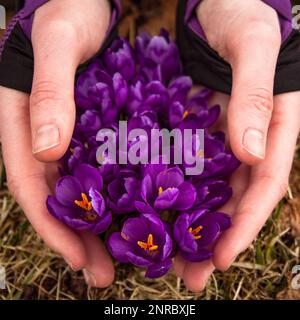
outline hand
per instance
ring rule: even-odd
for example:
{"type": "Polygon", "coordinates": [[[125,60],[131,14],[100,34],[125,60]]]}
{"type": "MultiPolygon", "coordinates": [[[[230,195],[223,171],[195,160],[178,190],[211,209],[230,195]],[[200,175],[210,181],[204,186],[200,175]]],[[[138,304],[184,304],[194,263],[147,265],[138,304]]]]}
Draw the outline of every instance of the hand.
{"type": "Polygon", "coordinates": [[[275,11],[259,0],[244,1],[234,0],[203,0],[198,8],[198,15],[209,43],[221,56],[231,64],[233,75],[233,86],[231,98],[220,94],[216,94],[215,100],[223,100],[223,105],[229,105],[225,116],[221,119],[219,125],[221,129],[228,133],[230,145],[235,154],[244,164],[232,176],[230,182],[234,191],[234,196],[226,206],[220,210],[231,214],[233,225],[218,241],[214,249],[214,259],[198,263],[185,262],[180,256],[175,259],[175,269],[179,277],[183,278],[188,289],[196,292],[204,289],[207,279],[216,267],[221,270],[226,270],[240,253],[248,247],[255,238],[276,205],[285,194],[288,186],[288,180],[300,125],[300,92],[282,94],[277,96],[273,100],[273,86],[276,66],[281,40],[280,29],[277,16],[275,11]]]}
{"type": "Polygon", "coordinates": [[[32,41],[35,61],[33,86],[31,96],[0,86],[0,133],[9,186],[11,192],[21,206],[33,226],[49,247],[61,254],[73,270],[83,270],[87,283],[92,286],[103,287],[110,285],[114,277],[114,270],[111,260],[99,238],[86,232],[76,233],[61,223],[48,213],[45,205],[46,199],[50,192],[48,181],[49,173],[53,181],[56,176],[53,166],[41,162],[54,162],[62,157],[69,145],[72,135],[75,121],[74,82],[77,66],[91,57],[99,50],[108,29],[110,14],[109,1],[90,0],[88,7],[83,1],[63,0],[52,0],[37,10],[34,19],[32,34],[32,41]]]}

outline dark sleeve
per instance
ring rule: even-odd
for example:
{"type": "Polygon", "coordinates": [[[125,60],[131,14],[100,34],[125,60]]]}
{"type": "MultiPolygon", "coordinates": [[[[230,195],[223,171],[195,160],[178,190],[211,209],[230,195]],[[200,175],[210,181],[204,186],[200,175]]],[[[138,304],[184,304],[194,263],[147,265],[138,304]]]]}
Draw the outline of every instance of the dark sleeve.
{"type": "MultiPolygon", "coordinates": [[[[186,13],[188,8],[189,0],[179,0],[177,15],[176,38],[185,70],[185,73],[192,77],[194,83],[203,85],[217,91],[225,93],[230,95],[232,87],[232,73],[231,66],[219,56],[217,52],[210,47],[203,37],[200,36],[190,25],[186,23],[186,13]]],[[[300,36],[299,31],[291,30],[282,44],[281,47],[277,65],[274,86],[274,94],[278,94],[288,92],[300,90],[300,36]]]]}
{"type": "MultiPolygon", "coordinates": [[[[28,93],[31,92],[34,68],[34,63],[33,50],[30,38],[31,28],[34,11],[38,4],[43,4],[47,0],[38,0],[34,2],[31,0],[32,5],[29,11],[27,6],[26,8],[29,13],[24,15],[24,1],[18,1],[19,8],[20,10],[14,18],[8,27],[0,45],[0,85],[28,93]]],[[[117,23],[120,15],[120,8],[118,0],[112,0],[112,5],[118,6],[117,8],[113,8],[110,27],[105,40],[99,52],[93,57],[78,67],[76,77],[85,70],[90,62],[101,55],[102,53],[118,35],[117,23]]]]}

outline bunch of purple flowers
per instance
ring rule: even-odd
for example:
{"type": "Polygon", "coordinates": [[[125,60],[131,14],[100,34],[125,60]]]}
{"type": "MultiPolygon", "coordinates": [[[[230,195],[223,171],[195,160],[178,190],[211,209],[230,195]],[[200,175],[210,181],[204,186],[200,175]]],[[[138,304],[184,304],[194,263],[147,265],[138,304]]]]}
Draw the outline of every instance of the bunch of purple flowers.
{"type": "Polygon", "coordinates": [[[58,180],[54,196],[49,196],[47,200],[48,210],[57,218],[75,230],[88,230],[96,234],[108,232],[107,247],[114,258],[122,263],[131,263],[136,266],[146,268],[146,277],[155,278],[165,275],[172,266],[172,258],[179,252],[186,260],[195,262],[209,259],[212,255],[213,244],[223,231],[230,227],[231,221],[229,215],[216,211],[227,202],[233,193],[227,181],[230,174],[238,167],[239,163],[232,153],[225,148],[225,135],[221,132],[211,133],[210,128],[218,119],[220,112],[220,106],[209,107],[208,101],[212,92],[203,89],[190,97],[189,93],[192,87],[192,80],[184,75],[177,47],[165,30],[160,35],[152,37],[147,34],[137,36],[134,49],[125,39],[116,39],[99,60],[94,61],[78,79],[75,90],[75,96],[77,107],[77,120],[70,147],[61,162],[62,177],[58,180]],[[99,164],[97,151],[101,143],[95,138],[100,129],[108,128],[118,133],[117,122],[125,118],[128,122],[128,129],[141,128],[149,132],[152,128],[183,129],[204,129],[204,172],[195,176],[186,176],[184,169],[188,164],[163,163],[153,164],[120,164],[112,162],[108,154],[103,153],[99,164]],[[119,227],[119,232],[111,232],[111,225],[119,227]]]}

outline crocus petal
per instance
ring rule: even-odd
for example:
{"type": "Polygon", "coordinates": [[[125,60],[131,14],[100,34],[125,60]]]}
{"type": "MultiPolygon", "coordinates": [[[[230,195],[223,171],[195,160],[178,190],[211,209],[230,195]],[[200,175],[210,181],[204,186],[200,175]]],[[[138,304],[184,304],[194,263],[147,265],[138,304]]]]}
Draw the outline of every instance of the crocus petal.
{"type": "Polygon", "coordinates": [[[90,196],[93,209],[96,211],[100,218],[104,214],[105,210],[105,201],[102,195],[96,189],[92,188],[91,188],[89,192],[89,196],[90,196]]]}
{"type": "Polygon", "coordinates": [[[99,191],[101,191],[103,186],[103,180],[99,170],[91,166],[86,164],[81,164],[83,165],[78,166],[74,172],[74,176],[80,181],[84,189],[84,193],[88,193],[91,188],[93,188],[99,191]]]}
{"type": "Polygon", "coordinates": [[[67,176],[60,178],[57,182],[55,192],[56,197],[58,201],[62,204],[66,206],[73,207],[74,205],[74,201],[76,200],[80,200],[81,198],[81,193],[84,191],[82,186],[76,178],[72,176],[67,176]]]}
{"type": "Polygon", "coordinates": [[[114,232],[109,238],[107,244],[109,250],[113,257],[118,261],[122,263],[128,263],[129,261],[127,254],[127,252],[131,251],[132,249],[132,244],[122,238],[120,233],[118,232],[114,232]]]}
{"type": "Polygon", "coordinates": [[[92,232],[97,235],[98,234],[105,232],[109,227],[112,221],[112,215],[110,211],[107,212],[103,215],[105,216],[102,216],[99,222],[95,224],[93,228],[92,227],[92,232]]]}
{"type": "Polygon", "coordinates": [[[172,261],[171,259],[167,259],[157,264],[153,264],[150,266],[148,268],[145,275],[148,278],[157,278],[161,277],[167,273],[170,269],[172,266],[172,261]]]}
{"type": "Polygon", "coordinates": [[[141,196],[143,200],[147,203],[151,203],[153,199],[154,193],[152,180],[149,174],[148,174],[143,178],[141,186],[141,196]]]}
{"type": "Polygon", "coordinates": [[[135,201],[135,206],[138,211],[143,214],[158,214],[150,205],[140,201],[135,201]]]}
{"type": "Polygon", "coordinates": [[[67,207],[58,202],[56,198],[52,196],[48,196],[47,201],[47,208],[50,213],[59,220],[63,220],[63,216],[75,217],[78,216],[78,213],[80,209],[69,207],[67,207]]]}
{"type": "Polygon", "coordinates": [[[90,223],[83,220],[77,218],[73,218],[68,216],[63,216],[62,218],[65,224],[66,224],[72,228],[73,229],[80,231],[88,231],[92,230],[94,225],[90,223]]]}
{"type": "Polygon", "coordinates": [[[223,231],[229,228],[230,228],[231,224],[231,219],[229,215],[224,213],[218,212],[214,212],[212,213],[208,213],[208,218],[217,223],[220,227],[221,231],[223,231]]]}
{"type": "Polygon", "coordinates": [[[127,240],[131,243],[135,245],[137,244],[137,241],[146,241],[148,236],[147,230],[148,230],[147,226],[147,222],[145,219],[137,218],[130,218],[125,221],[122,229],[122,233],[127,240]]]}
{"type": "Polygon", "coordinates": [[[173,242],[171,237],[166,231],[166,238],[165,243],[163,249],[162,255],[162,259],[163,259],[167,258],[171,254],[173,247],[173,242]]]}
{"type": "Polygon", "coordinates": [[[128,99],[128,88],[127,84],[125,80],[120,73],[116,73],[113,77],[113,85],[115,93],[115,100],[116,104],[119,109],[123,107],[126,103],[128,99]]]}
{"type": "Polygon", "coordinates": [[[157,210],[164,210],[172,207],[176,201],[179,194],[179,190],[176,188],[170,188],[168,189],[163,191],[156,199],[154,203],[154,208],[157,210]]]}
{"type": "Polygon", "coordinates": [[[156,180],[156,184],[157,190],[161,187],[164,190],[170,188],[176,188],[181,184],[182,184],[184,180],[184,176],[182,171],[177,167],[173,167],[175,168],[170,168],[167,170],[163,171],[159,173],[156,180]]]}
{"type": "Polygon", "coordinates": [[[197,252],[198,247],[196,242],[194,238],[188,231],[189,225],[190,227],[189,215],[187,214],[181,214],[177,219],[174,225],[174,237],[176,241],[179,246],[181,251],[186,252],[197,252]]]}
{"type": "Polygon", "coordinates": [[[197,194],[195,189],[193,185],[189,182],[185,182],[178,186],[179,193],[176,201],[174,205],[174,208],[181,211],[190,209],[193,205],[196,199],[197,194]]]}
{"type": "MultiPolygon", "coordinates": [[[[220,226],[215,222],[214,221],[210,222],[208,218],[205,219],[208,220],[203,222],[203,224],[200,219],[199,224],[203,225],[203,229],[200,232],[201,238],[198,240],[197,241],[198,248],[204,248],[208,246],[214,242],[216,240],[220,233],[220,226]]],[[[209,216],[209,212],[207,216],[207,218],[209,216]]],[[[198,225],[194,226],[197,227],[198,227],[198,225]]]]}
{"type": "Polygon", "coordinates": [[[145,258],[144,258],[135,254],[131,251],[127,252],[128,261],[130,262],[136,266],[141,267],[147,267],[153,263],[145,258]]]}

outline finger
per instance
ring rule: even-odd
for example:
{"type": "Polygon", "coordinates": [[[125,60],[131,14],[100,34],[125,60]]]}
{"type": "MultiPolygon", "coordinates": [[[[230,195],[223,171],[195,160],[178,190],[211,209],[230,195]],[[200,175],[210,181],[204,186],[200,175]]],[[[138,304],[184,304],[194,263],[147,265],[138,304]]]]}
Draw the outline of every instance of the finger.
{"type": "Polygon", "coordinates": [[[84,244],[87,254],[87,263],[83,271],[85,279],[88,285],[95,287],[103,288],[111,285],[114,279],[114,267],[111,259],[102,241],[96,236],[90,233],[85,232],[80,234],[80,236],[84,244]]]}
{"type": "Polygon", "coordinates": [[[35,160],[30,150],[31,145],[30,134],[28,104],[28,96],[24,94],[10,89],[0,88],[0,111],[1,135],[3,155],[6,167],[9,187],[12,194],[20,205],[34,228],[50,248],[61,254],[69,265],[75,270],[79,270],[83,268],[86,262],[85,249],[82,242],[78,236],[48,213],[45,203],[46,199],[50,192],[44,179],[45,170],[45,166],[41,163],[35,160]]]}
{"type": "Polygon", "coordinates": [[[208,279],[211,275],[215,268],[211,260],[212,259],[205,261],[197,263],[187,263],[185,266],[183,274],[184,283],[188,290],[192,292],[199,292],[204,290],[208,279]]]}
{"type": "MultiPolygon", "coordinates": [[[[34,53],[34,74],[32,92],[30,99],[30,112],[32,136],[32,147],[33,153],[37,159],[44,161],[53,161],[62,157],[68,147],[73,133],[75,118],[74,89],[75,73],[79,64],[88,58],[99,49],[104,38],[108,23],[109,9],[107,9],[107,19],[101,23],[96,37],[90,37],[88,26],[88,21],[81,21],[78,12],[74,10],[81,6],[79,2],[71,3],[66,11],[63,6],[70,0],[60,4],[58,1],[54,0],[42,7],[36,12],[33,26],[32,37],[32,41],[34,53]],[[71,20],[68,18],[76,16],[71,20]]],[[[96,5],[91,6],[98,9],[100,18],[104,14],[99,11],[102,6],[96,5]]],[[[94,17],[94,13],[85,13],[94,17]]]]}
{"type": "Polygon", "coordinates": [[[236,212],[233,217],[233,226],[227,231],[216,245],[214,258],[213,262],[218,269],[226,270],[235,259],[237,255],[247,248],[255,238],[276,205],[284,195],[287,189],[289,173],[291,168],[295,147],[300,126],[300,110],[299,106],[300,92],[279,95],[275,99],[275,108],[269,132],[269,142],[265,161],[258,165],[252,169],[249,187],[238,206],[236,212]]]}
{"type": "MultiPolygon", "coordinates": [[[[198,263],[187,262],[184,264],[184,268],[182,272],[182,276],[185,284],[188,289],[193,292],[198,292],[204,290],[207,282],[212,272],[214,271],[215,267],[211,259],[209,261],[198,263]]],[[[248,185],[249,168],[245,165],[242,165],[232,176],[230,180],[230,184],[234,191],[233,196],[228,203],[218,211],[229,213],[227,214],[232,215],[236,208],[244,192],[248,185]]]]}
{"type": "Polygon", "coordinates": [[[232,149],[235,154],[241,161],[250,165],[256,164],[265,158],[265,154],[268,130],[272,114],[273,106],[273,91],[275,72],[281,41],[278,19],[274,10],[274,27],[256,24],[254,28],[249,27],[247,32],[242,40],[237,44],[231,45],[233,47],[230,60],[232,68],[233,78],[232,97],[229,105],[228,114],[228,123],[230,140],[232,149]]]}
{"type": "Polygon", "coordinates": [[[174,268],[174,270],[178,278],[183,278],[184,269],[187,262],[186,262],[180,254],[177,254],[175,258],[174,259],[174,264],[173,262],[174,268]]]}

